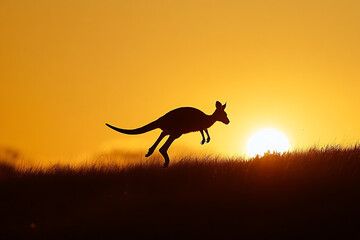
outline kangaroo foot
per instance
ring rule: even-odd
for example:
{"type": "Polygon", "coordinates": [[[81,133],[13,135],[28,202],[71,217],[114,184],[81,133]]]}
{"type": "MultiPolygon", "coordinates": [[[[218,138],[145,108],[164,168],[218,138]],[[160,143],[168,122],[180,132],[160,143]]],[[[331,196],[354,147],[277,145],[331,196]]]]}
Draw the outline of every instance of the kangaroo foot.
{"type": "Polygon", "coordinates": [[[164,168],[168,168],[169,163],[167,162],[165,162],[163,166],[164,168]]]}
{"type": "Polygon", "coordinates": [[[146,156],[144,157],[150,157],[153,153],[155,149],[149,148],[148,153],[144,155],[146,156]]]}

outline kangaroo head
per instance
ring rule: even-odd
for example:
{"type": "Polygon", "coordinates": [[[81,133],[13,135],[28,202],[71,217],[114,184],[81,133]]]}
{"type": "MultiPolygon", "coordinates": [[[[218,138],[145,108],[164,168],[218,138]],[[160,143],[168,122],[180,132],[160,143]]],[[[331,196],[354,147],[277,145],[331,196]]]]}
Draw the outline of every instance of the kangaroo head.
{"type": "Polygon", "coordinates": [[[226,107],[226,102],[223,106],[219,101],[217,101],[215,107],[216,105],[216,109],[214,113],[215,114],[213,114],[217,121],[220,121],[224,123],[225,124],[229,124],[230,121],[229,120],[227,116],[227,114],[224,110],[226,107]]]}

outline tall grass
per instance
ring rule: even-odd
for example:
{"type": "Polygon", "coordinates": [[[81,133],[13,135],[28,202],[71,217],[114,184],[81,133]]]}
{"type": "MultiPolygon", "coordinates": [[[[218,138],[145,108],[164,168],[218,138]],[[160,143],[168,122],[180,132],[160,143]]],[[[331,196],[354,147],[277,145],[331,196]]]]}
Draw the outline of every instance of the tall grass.
{"type": "Polygon", "coordinates": [[[329,147],[321,149],[312,148],[305,151],[298,151],[281,154],[268,154],[248,160],[233,158],[211,157],[193,158],[189,156],[173,161],[168,169],[161,168],[162,159],[149,163],[143,162],[126,166],[108,163],[78,166],[55,165],[49,168],[15,168],[7,164],[0,165],[0,193],[1,209],[0,233],[7,238],[44,238],[53,239],[98,237],[99,238],[216,238],[289,238],[293,239],[337,237],[360,237],[360,148],[356,146],[351,148],[329,147]]]}

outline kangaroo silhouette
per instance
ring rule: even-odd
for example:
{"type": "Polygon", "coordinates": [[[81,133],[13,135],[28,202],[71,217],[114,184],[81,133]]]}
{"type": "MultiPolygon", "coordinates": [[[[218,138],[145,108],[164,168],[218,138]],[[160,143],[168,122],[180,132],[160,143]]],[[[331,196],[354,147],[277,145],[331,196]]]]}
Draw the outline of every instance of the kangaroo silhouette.
{"type": "Polygon", "coordinates": [[[215,105],[216,109],[212,115],[207,115],[198,109],[190,107],[183,107],[175,109],[167,113],[158,119],[142,127],[135,129],[124,129],[118,128],[106,123],[107,126],[121,133],[134,135],[135,134],[142,134],[155,129],[160,128],[162,131],[155,143],[150,147],[145,157],[150,157],[158,145],[165,136],[169,135],[169,137],[164,144],[159,150],[165,161],[164,165],[165,169],[169,164],[169,158],[167,151],[174,140],[180,137],[181,135],[186,133],[200,131],[202,138],[201,145],[210,141],[210,136],[208,130],[216,121],[220,121],[227,125],[230,122],[224,109],[226,108],[226,102],[223,106],[218,100],[215,105]],[[204,135],[204,130],[207,135],[206,142],[204,135]]]}

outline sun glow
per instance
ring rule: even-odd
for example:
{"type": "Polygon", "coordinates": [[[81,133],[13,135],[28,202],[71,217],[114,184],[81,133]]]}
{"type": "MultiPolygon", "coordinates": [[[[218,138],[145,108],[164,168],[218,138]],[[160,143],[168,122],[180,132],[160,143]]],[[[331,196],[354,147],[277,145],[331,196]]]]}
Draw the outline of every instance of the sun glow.
{"type": "Polygon", "coordinates": [[[273,129],[265,129],[255,133],[248,141],[247,146],[247,154],[251,157],[255,157],[256,155],[260,155],[260,156],[269,151],[272,152],[278,152],[282,153],[289,150],[290,145],[288,140],[285,135],[278,131],[273,129]]]}

